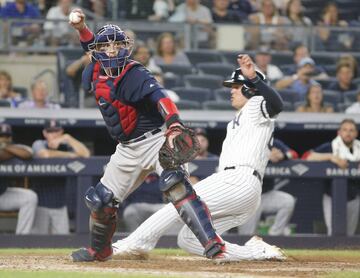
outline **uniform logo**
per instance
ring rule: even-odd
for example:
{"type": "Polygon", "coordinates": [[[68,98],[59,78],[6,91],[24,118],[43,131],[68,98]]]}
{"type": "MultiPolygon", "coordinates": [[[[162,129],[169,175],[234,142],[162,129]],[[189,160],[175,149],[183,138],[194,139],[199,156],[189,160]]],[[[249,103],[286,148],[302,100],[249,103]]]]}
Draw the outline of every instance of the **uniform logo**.
{"type": "Polygon", "coordinates": [[[306,173],[309,169],[310,168],[305,165],[300,163],[301,164],[297,164],[291,167],[291,168],[294,172],[300,176],[301,176],[306,173]]]}
{"type": "Polygon", "coordinates": [[[150,84],[150,88],[151,88],[156,85],[154,84],[150,84]]]}
{"type": "Polygon", "coordinates": [[[76,173],[78,173],[85,168],[85,164],[82,163],[78,161],[73,161],[75,162],[68,163],[67,166],[69,169],[76,173]]]}

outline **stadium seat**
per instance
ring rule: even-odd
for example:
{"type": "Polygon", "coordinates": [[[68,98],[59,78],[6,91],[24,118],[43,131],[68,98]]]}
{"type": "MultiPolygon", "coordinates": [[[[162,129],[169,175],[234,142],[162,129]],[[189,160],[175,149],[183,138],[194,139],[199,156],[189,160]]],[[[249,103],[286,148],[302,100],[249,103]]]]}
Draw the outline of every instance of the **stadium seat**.
{"type": "Polygon", "coordinates": [[[181,100],[177,102],[176,101],[176,105],[179,110],[195,110],[202,109],[201,105],[198,101],[188,100],[181,100]]]}
{"type": "Polygon", "coordinates": [[[234,110],[234,109],[229,101],[205,101],[203,104],[203,108],[206,110],[234,110]]]}
{"type": "Polygon", "coordinates": [[[0,107],[11,107],[11,103],[9,101],[5,100],[0,100],[0,107]]]}
{"type": "Polygon", "coordinates": [[[321,85],[323,89],[327,89],[328,88],[331,83],[332,85],[332,83],[337,81],[336,78],[333,77],[328,79],[322,80],[317,80],[315,81],[321,85]]]}
{"type": "Polygon", "coordinates": [[[197,64],[197,67],[199,71],[199,73],[204,74],[209,74],[222,76],[224,79],[230,77],[235,68],[233,65],[225,63],[215,63],[207,62],[205,63],[201,63],[197,64]]]}
{"type": "Polygon", "coordinates": [[[22,98],[27,98],[29,97],[27,88],[23,87],[15,86],[13,86],[13,90],[21,95],[22,98]]]}
{"type": "Polygon", "coordinates": [[[356,90],[354,91],[350,91],[343,93],[343,102],[346,104],[351,104],[357,101],[357,99],[358,91],[356,90]]]}
{"type": "Polygon", "coordinates": [[[185,75],[184,78],[184,83],[186,87],[197,87],[215,90],[222,87],[222,83],[224,79],[222,76],[214,75],[185,75]]]}
{"type": "Polygon", "coordinates": [[[291,102],[285,101],[283,103],[283,111],[288,112],[293,112],[294,110],[293,104],[291,102]]]}
{"type": "Polygon", "coordinates": [[[232,90],[229,88],[222,88],[214,90],[214,94],[215,100],[220,101],[229,101],[231,96],[230,91],[232,90]]]}
{"type": "Polygon", "coordinates": [[[296,91],[289,89],[283,89],[278,91],[284,101],[288,102],[293,103],[300,100],[299,95],[296,91]]]}
{"type": "Polygon", "coordinates": [[[209,50],[187,50],[189,51],[185,51],[185,53],[187,56],[191,64],[196,66],[198,63],[209,62],[223,62],[222,56],[221,55],[219,51],[209,50]]]}
{"type": "Polygon", "coordinates": [[[194,73],[194,69],[191,65],[181,64],[171,64],[169,65],[160,65],[160,67],[164,74],[165,73],[172,73],[176,75],[180,75],[181,76],[194,73]]]}
{"type": "Polygon", "coordinates": [[[171,89],[180,97],[180,100],[187,100],[201,102],[206,101],[212,99],[212,91],[208,89],[192,87],[191,88],[183,87],[176,87],[171,89]]]}
{"type": "Polygon", "coordinates": [[[345,110],[352,104],[350,103],[338,103],[337,107],[337,111],[340,112],[345,112],[345,110]]]}
{"type": "Polygon", "coordinates": [[[323,53],[325,54],[319,53],[312,53],[311,56],[317,65],[325,66],[326,65],[335,65],[338,57],[337,56],[333,54],[329,55],[329,53],[323,53]]]}
{"type": "Polygon", "coordinates": [[[325,103],[326,102],[330,104],[334,107],[337,107],[337,104],[343,102],[342,99],[343,97],[341,93],[336,91],[328,90],[323,90],[323,95],[324,95],[323,99],[325,103]]]}
{"type": "Polygon", "coordinates": [[[167,89],[172,89],[173,87],[182,86],[183,84],[182,78],[178,76],[172,75],[174,74],[169,75],[165,74],[163,78],[164,82],[164,87],[167,89]]]}
{"type": "Polygon", "coordinates": [[[271,63],[276,65],[278,66],[288,64],[292,64],[293,62],[293,54],[291,53],[275,52],[277,53],[271,53],[272,57],[272,61],[271,63]]]}
{"type": "Polygon", "coordinates": [[[336,64],[331,64],[333,65],[324,65],[323,67],[327,74],[331,77],[335,77],[336,75],[336,66],[337,68],[336,64]]]}

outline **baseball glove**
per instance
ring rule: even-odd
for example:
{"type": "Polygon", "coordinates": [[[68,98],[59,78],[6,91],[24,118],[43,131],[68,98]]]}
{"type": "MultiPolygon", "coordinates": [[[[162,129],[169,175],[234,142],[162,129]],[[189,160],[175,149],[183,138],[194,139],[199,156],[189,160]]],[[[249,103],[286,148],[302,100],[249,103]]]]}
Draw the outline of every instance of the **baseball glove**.
{"type": "Polygon", "coordinates": [[[170,127],[167,131],[165,135],[166,139],[159,152],[159,160],[161,165],[165,170],[170,169],[176,169],[181,165],[188,162],[192,161],[198,154],[200,147],[199,142],[193,130],[179,125],[179,126],[170,127]]]}

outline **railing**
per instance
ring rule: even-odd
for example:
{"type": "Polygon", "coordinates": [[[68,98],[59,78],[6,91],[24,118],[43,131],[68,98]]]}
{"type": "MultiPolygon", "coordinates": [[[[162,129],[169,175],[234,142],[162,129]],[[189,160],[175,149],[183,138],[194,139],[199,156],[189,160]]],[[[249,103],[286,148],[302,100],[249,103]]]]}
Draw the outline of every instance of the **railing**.
{"type": "MultiPolygon", "coordinates": [[[[208,48],[222,50],[255,50],[261,45],[267,45],[272,49],[278,51],[289,51],[294,44],[300,42],[305,44],[314,52],[328,51],[335,52],[347,52],[352,53],[360,51],[360,27],[328,27],[312,26],[308,27],[284,25],[221,24],[203,25],[193,25],[180,23],[137,21],[110,21],[120,25],[122,29],[131,29],[136,33],[137,39],[145,42],[154,49],[157,36],[163,32],[172,32],[176,37],[181,45],[186,49],[208,48]]],[[[0,35],[0,45],[3,52],[14,51],[34,53],[54,53],[59,45],[71,48],[80,47],[76,32],[69,26],[67,21],[53,20],[17,19],[7,19],[0,22],[0,27],[3,31],[0,35]]],[[[92,20],[87,23],[92,30],[96,30],[104,24],[111,22],[107,20],[92,20]]]]}
{"type": "MultiPolygon", "coordinates": [[[[92,157],[87,159],[35,159],[29,162],[15,159],[0,163],[0,176],[38,176],[55,177],[59,176],[64,177],[76,177],[77,181],[77,196],[76,219],[76,233],[84,233],[88,232],[88,222],[89,212],[84,203],[83,197],[88,187],[92,185],[92,176],[101,176],[108,161],[109,157],[92,157]]],[[[299,160],[293,160],[269,165],[266,170],[265,177],[277,177],[297,179],[307,179],[311,178],[328,179],[332,179],[332,227],[333,235],[346,235],[346,212],[347,190],[347,178],[356,179],[360,177],[359,163],[351,163],[348,169],[343,170],[331,163],[307,162],[299,160]]],[[[214,172],[218,164],[218,160],[197,160],[190,163],[189,168],[192,175],[199,176],[207,176],[214,172]]]]}

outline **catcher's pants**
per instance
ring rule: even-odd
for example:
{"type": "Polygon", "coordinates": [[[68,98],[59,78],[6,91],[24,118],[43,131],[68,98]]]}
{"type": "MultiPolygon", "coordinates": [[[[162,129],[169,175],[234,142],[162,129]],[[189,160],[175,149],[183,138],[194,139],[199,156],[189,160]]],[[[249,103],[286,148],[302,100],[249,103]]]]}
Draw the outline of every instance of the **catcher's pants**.
{"type": "MultiPolygon", "coordinates": [[[[356,198],[352,200],[347,202],[347,235],[354,235],[356,230],[359,218],[360,206],[360,196],[357,196],[356,198]]],[[[325,223],[327,227],[327,233],[328,235],[332,235],[332,199],[329,195],[325,194],[323,196],[323,208],[325,223]]]]}
{"type": "Polygon", "coordinates": [[[29,189],[13,187],[8,187],[4,193],[0,195],[0,211],[6,211],[19,210],[16,230],[16,234],[30,234],[32,229],[35,216],[38,199],[37,194],[33,191],[29,189]]]}
{"type": "Polygon", "coordinates": [[[290,220],[294,210],[296,200],[293,196],[288,193],[276,190],[272,190],[262,194],[260,206],[253,216],[243,225],[239,229],[239,233],[246,235],[251,235],[256,233],[256,229],[262,213],[276,213],[275,220],[269,231],[269,235],[283,235],[284,231],[290,220]]]}
{"type": "MultiPolygon", "coordinates": [[[[259,179],[253,175],[254,170],[248,167],[236,167],[236,169],[223,171],[216,173],[194,185],[194,189],[201,198],[207,205],[211,213],[214,225],[218,233],[221,234],[230,229],[245,223],[256,210],[260,203],[261,189],[261,183],[259,179]]],[[[142,225],[126,238],[113,244],[115,250],[115,254],[133,254],[146,253],[153,249],[161,236],[175,223],[180,223],[181,219],[176,210],[172,204],[168,204],[145,221],[142,225]]],[[[178,237],[178,245],[183,249],[191,253],[198,255],[203,255],[204,249],[195,236],[185,224],[180,231],[178,237]]],[[[226,242],[226,250],[229,255],[235,259],[246,260],[251,260],[259,258],[263,250],[254,247],[237,245],[226,242]]]]}
{"type": "Polygon", "coordinates": [[[101,183],[111,190],[114,194],[115,198],[121,203],[126,199],[128,195],[134,191],[144,180],[147,175],[152,172],[156,172],[159,176],[163,170],[158,160],[158,154],[161,147],[165,140],[164,132],[162,131],[158,133],[138,142],[132,143],[125,145],[120,143],[117,145],[115,153],[111,156],[110,160],[106,167],[103,177],[101,179],[101,183]]]}

